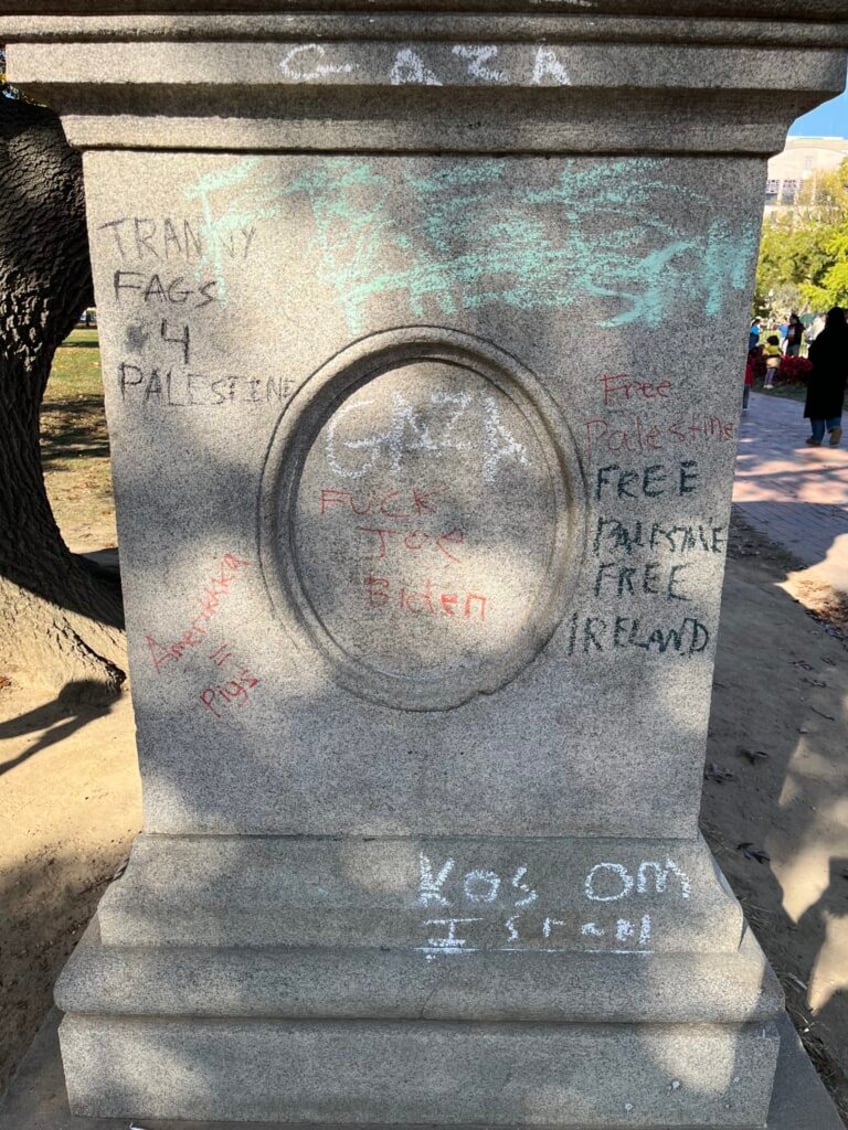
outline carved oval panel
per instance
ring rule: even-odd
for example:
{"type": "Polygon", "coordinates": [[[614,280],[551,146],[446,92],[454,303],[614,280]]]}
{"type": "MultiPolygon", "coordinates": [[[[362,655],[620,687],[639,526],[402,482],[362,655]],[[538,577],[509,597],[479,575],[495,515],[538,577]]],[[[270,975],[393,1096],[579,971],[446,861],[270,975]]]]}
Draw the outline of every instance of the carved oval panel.
{"type": "Polygon", "coordinates": [[[532,659],[554,630],[563,613],[577,537],[575,494],[580,479],[574,463],[563,451],[564,428],[535,379],[507,355],[480,340],[446,330],[417,328],[369,337],[314,374],[285,411],[272,444],[264,480],[261,555],[271,597],[284,619],[326,659],[331,677],[361,696],[400,709],[447,709],[505,684],[532,659]]]}

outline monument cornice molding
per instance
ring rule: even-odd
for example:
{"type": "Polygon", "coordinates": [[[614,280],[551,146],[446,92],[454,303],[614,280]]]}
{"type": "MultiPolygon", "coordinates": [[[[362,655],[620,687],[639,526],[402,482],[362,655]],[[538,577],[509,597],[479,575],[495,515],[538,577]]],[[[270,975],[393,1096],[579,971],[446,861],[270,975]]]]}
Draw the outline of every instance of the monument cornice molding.
{"type": "Polygon", "coordinates": [[[87,15],[0,16],[0,42],[6,42],[9,80],[61,113],[70,142],[81,148],[199,149],[203,150],[536,153],[736,152],[769,154],[780,150],[789,122],[844,87],[848,16],[842,1],[816,0],[792,8],[779,4],[763,20],[759,0],[732,9],[724,0],[705,6],[682,0],[672,16],[654,17],[655,5],[580,2],[579,14],[559,1],[482,5],[466,0],[446,12],[443,4],[394,5],[391,11],[359,4],[315,6],[248,4],[234,14],[222,3],[157,15],[155,2],[132,14],[87,8],[87,15]],[[791,67],[786,64],[787,35],[793,44],[791,67]]]}
{"type": "Polygon", "coordinates": [[[803,21],[763,20],[736,13],[731,17],[683,17],[685,6],[675,15],[604,14],[592,17],[544,10],[482,13],[474,10],[445,12],[304,12],[176,13],[56,15],[10,15],[0,4],[0,42],[140,42],[183,41],[288,42],[310,37],[323,41],[403,40],[413,38],[437,41],[466,38],[488,42],[561,40],[577,43],[589,42],[775,46],[785,47],[789,21],[793,45],[807,47],[835,47],[848,44],[848,9],[840,20],[824,15],[803,21]]]}
{"type": "Polygon", "coordinates": [[[844,86],[845,54],[838,41],[797,43],[788,68],[784,46],[766,42],[753,51],[737,27],[732,43],[674,41],[682,22],[662,20],[665,38],[647,39],[650,21],[639,21],[641,40],[631,22],[611,21],[617,34],[600,35],[606,22],[571,20],[554,35],[556,21],[545,21],[545,34],[527,35],[527,22],[495,28],[447,20],[434,29],[400,19],[367,37],[324,33],[301,24],[257,40],[221,32],[220,38],[186,37],[187,24],[178,22],[178,33],[99,38],[90,36],[15,37],[0,20],[0,40],[7,39],[7,75],[30,95],[61,113],[69,141],[80,148],[190,149],[280,152],[302,150],[396,152],[566,153],[737,152],[766,154],[780,151],[789,122],[844,86]],[[574,30],[585,24],[585,39],[574,30]]]}
{"type": "MultiPolygon", "coordinates": [[[[191,15],[208,16],[228,13],[261,15],[263,19],[300,14],[338,13],[347,19],[357,14],[378,17],[394,13],[411,13],[427,17],[435,13],[484,13],[487,17],[514,14],[543,14],[576,15],[584,19],[610,15],[661,17],[668,15],[668,0],[396,0],[377,2],[366,0],[246,0],[184,0],[180,3],[162,0],[48,0],[39,4],[36,19],[58,14],[79,17],[124,16],[135,17],[151,14],[172,16],[191,15]]],[[[848,14],[843,0],[677,0],[674,6],[675,14],[699,21],[715,17],[728,17],[735,20],[751,18],[769,21],[839,21],[848,23],[848,14]]],[[[0,14],[34,17],[32,5],[24,0],[0,0],[0,14]]]]}

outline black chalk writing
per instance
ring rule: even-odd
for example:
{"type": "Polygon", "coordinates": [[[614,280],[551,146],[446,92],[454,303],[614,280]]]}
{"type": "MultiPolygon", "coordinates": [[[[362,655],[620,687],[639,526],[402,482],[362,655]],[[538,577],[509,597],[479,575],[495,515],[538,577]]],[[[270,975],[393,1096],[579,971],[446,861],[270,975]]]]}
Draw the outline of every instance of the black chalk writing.
{"type": "Polygon", "coordinates": [[[688,657],[703,653],[709,644],[711,636],[706,626],[696,617],[687,617],[675,624],[646,623],[646,618],[638,616],[581,616],[575,612],[571,617],[567,648],[568,655],[604,652],[636,647],[648,653],[667,654],[688,657]]]}
{"type": "Polygon", "coordinates": [[[597,468],[595,480],[595,500],[600,501],[611,498],[619,501],[639,501],[667,496],[682,496],[693,493],[698,489],[699,475],[697,462],[693,460],[683,460],[671,465],[656,463],[640,469],[627,468],[615,463],[597,468]]]}
{"type": "Polygon", "coordinates": [[[278,377],[257,378],[231,374],[223,375],[199,372],[184,372],[156,367],[144,368],[131,362],[121,362],[118,367],[117,382],[122,399],[132,399],[157,408],[181,408],[214,407],[236,403],[251,404],[284,404],[295,392],[295,384],[286,378],[278,377]]]}
{"type": "Polygon", "coordinates": [[[189,285],[183,275],[172,278],[158,274],[148,275],[139,272],[118,269],[113,273],[113,288],[116,301],[122,303],[124,292],[140,295],[143,303],[156,303],[181,306],[186,305],[193,309],[200,309],[218,301],[214,291],[217,285],[216,279],[209,279],[197,285],[189,285]]]}
{"type": "Polygon", "coordinates": [[[684,563],[676,563],[665,569],[658,561],[650,561],[643,564],[634,565],[617,562],[605,562],[598,565],[594,585],[594,595],[599,598],[615,595],[620,599],[640,593],[646,595],[662,595],[668,600],[690,600],[679,588],[682,583],[680,574],[690,566],[684,563]]]}
{"type": "Polygon", "coordinates": [[[103,232],[122,262],[133,261],[170,262],[176,260],[195,263],[223,253],[233,260],[243,261],[248,258],[256,233],[255,227],[236,226],[226,220],[208,222],[204,218],[164,217],[121,217],[99,225],[98,230],[103,232]]]}
{"type": "Polygon", "coordinates": [[[187,324],[183,325],[182,331],[178,337],[169,336],[170,331],[168,321],[162,320],[160,327],[160,336],[163,341],[179,346],[183,357],[183,363],[187,365],[189,363],[190,351],[190,330],[187,324]]]}
{"type": "Polygon", "coordinates": [[[603,553],[623,553],[629,557],[638,549],[653,553],[665,551],[672,554],[703,553],[723,554],[726,543],[726,526],[703,523],[665,525],[655,522],[645,522],[638,520],[627,522],[620,519],[600,516],[597,520],[595,533],[592,543],[593,554],[598,557],[603,553]]]}

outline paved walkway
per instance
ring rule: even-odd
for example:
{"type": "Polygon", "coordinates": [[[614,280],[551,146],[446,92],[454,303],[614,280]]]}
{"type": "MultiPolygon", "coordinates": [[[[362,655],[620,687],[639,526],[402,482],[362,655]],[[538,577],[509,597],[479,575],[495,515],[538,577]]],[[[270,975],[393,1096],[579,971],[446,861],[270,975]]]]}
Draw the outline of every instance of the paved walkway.
{"type": "Polygon", "coordinates": [[[786,547],[807,566],[814,566],[817,578],[848,594],[848,417],[841,447],[830,449],[825,438],[822,448],[808,447],[804,441],[809,432],[809,422],[803,419],[803,405],[797,401],[776,398],[765,393],[753,393],[748,412],[742,415],[733,502],[746,520],[770,539],[786,547]]]}

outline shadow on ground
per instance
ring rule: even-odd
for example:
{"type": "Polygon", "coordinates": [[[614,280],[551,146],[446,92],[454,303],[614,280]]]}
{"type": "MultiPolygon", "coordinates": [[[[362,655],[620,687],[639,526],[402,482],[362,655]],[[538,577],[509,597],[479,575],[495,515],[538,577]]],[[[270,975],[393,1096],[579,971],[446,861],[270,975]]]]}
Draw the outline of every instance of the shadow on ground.
{"type": "Polygon", "coordinates": [[[788,1010],[845,1117],[848,1111],[848,862],[848,767],[844,759],[848,669],[842,632],[817,619],[780,586],[794,565],[793,558],[736,519],[732,532],[719,635],[701,817],[702,829],[785,990],[788,1010]]]}

